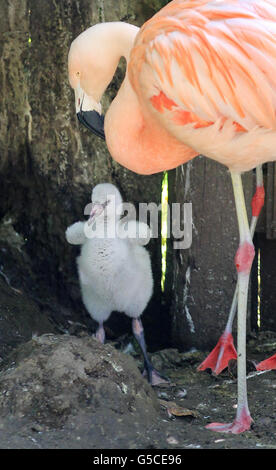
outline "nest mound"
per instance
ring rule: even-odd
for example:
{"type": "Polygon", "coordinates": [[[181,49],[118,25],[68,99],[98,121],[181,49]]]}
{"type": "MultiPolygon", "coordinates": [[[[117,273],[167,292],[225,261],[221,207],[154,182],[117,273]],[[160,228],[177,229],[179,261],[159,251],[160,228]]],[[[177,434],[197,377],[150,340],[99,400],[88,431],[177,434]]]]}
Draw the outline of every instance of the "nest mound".
{"type": "Polygon", "coordinates": [[[153,391],[138,369],[132,357],[121,353],[109,345],[102,345],[90,336],[78,337],[67,335],[54,335],[50,334],[37,337],[16,349],[2,366],[0,377],[0,413],[2,417],[12,416],[20,419],[24,418],[31,419],[34,423],[51,428],[61,428],[69,417],[84,411],[93,417],[109,415],[117,420],[123,421],[126,415],[135,423],[135,417],[139,417],[139,421],[150,424],[157,415],[158,409],[157,399],[153,391]]]}

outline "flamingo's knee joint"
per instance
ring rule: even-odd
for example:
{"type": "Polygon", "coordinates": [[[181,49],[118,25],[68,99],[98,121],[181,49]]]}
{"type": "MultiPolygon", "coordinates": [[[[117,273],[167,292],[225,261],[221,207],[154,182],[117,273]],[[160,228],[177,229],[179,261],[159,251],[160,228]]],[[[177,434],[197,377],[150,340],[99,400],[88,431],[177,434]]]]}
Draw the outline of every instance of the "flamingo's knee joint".
{"type": "Polygon", "coordinates": [[[255,249],[253,243],[252,243],[246,241],[241,244],[238,249],[236,253],[235,259],[235,263],[238,274],[239,273],[249,274],[251,269],[252,264],[255,254],[255,249]]]}

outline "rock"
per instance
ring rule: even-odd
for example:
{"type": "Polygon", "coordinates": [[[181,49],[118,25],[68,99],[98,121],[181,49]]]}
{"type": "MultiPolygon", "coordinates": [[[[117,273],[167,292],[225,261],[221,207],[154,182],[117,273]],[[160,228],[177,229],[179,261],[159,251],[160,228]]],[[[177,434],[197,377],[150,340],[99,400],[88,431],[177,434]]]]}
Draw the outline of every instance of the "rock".
{"type": "Polygon", "coordinates": [[[185,362],[192,365],[199,364],[205,354],[200,351],[194,350],[186,352],[181,352],[175,348],[166,348],[152,354],[152,362],[155,368],[160,369],[164,369],[169,368],[173,366],[178,367],[182,367],[185,362]]]}
{"type": "Polygon", "coordinates": [[[272,426],[271,425],[271,418],[267,416],[268,417],[262,417],[257,420],[256,423],[257,426],[266,427],[272,426]]]}

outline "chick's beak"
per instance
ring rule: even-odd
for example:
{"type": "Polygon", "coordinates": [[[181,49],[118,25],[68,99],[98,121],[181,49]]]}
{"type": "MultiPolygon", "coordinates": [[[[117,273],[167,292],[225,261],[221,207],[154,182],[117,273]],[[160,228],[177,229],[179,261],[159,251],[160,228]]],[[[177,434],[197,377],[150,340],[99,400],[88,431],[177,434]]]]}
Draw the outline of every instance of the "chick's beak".
{"type": "Polygon", "coordinates": [[[78,119],[82,124],[99,137],[105,140],[104,125],[104,116],[99,112],[101,108],[100,104],[96,103],[94,99],[86,94],[79,85],[75,90],[75,97],[76,111],[78,119]]]}
{"type": "Polygon", "coordinates": [[[92,208],[90,214],[89,219],[87,223],[89,224],[87,225],[91,225],[96,217],[98,217],[103,211],[106,205],[97,203],[92,203],[92,208]]]}

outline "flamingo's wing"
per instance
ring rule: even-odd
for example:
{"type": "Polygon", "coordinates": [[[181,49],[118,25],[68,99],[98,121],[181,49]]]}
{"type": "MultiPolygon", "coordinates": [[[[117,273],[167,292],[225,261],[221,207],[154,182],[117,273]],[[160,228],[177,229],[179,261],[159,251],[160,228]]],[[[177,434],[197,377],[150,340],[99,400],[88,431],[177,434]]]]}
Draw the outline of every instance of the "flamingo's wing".
{"type": "Polygon", "coordinates": [[[132,52],[128,70],[131,82],[138,96],[151,111],[165,117],[166,122],[177,126],[193,123],[194,128],[208,126],[219,120],[233,120],[238,130],[251,129],[256,126],[275,129],[276,125],[276,0],[231,0],[227,2],[198,0],[184,2],[176,0],[163,9],[143,26],[138,35],[132,52]]]}

